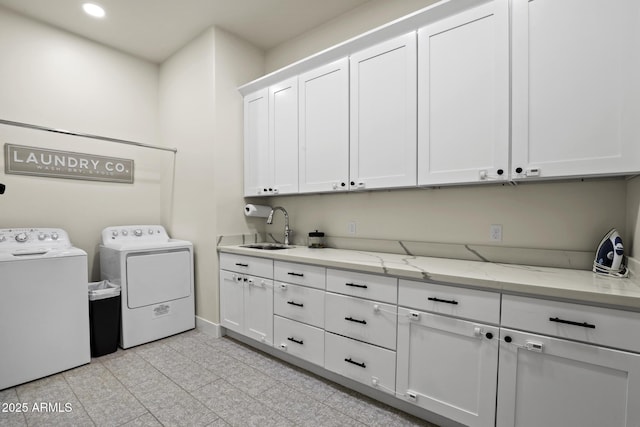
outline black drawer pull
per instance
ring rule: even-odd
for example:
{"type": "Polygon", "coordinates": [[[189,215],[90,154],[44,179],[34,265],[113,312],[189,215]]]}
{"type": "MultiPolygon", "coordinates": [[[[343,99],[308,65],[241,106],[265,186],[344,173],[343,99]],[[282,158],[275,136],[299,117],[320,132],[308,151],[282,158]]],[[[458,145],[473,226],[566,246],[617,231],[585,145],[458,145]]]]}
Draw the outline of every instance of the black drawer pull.
{"type": "Polygon", "coordinates": [[[248,264],[242,263],[235,263],[236,266],[244,267],[248,267],[248,264]]]}
{"type": "Polygon", "coordinates": [[[363,362],[358,362],[354,361],[350,358],[345,358],[344,360],[349,363],[356,365],[363,368],[366,368],[366,364],[363,362]]]}
{"type": "Polygon", "coordinates": [[[351,317],[345,317],[345,320],[362,324],[367,324],[366,320],[361,320],[355,319],[351,317]]]}
{"type": "Polygon", "coordinates": [[[287,301],[287,304],[293,305],[298,307],[302,307],[305,305],[302,303],[297,303],[293,301],[287,301]]]}
{"type": "Polygon", "coordinates": [[[369,287],[367,285],[363,285],[352,283],[345,283],[346,286],[361,288],[366,289],[369,287]]]}
{"type": "Polygon", "coordinates": [[[572,325],[577,326],[585,327],[586,328],[595,329],[596,327],[595,325],[584,322],[577,322],[566,320],[561,319],[557,317],[553,318],[549,318],[550,321],[555,322],[572,325]]]}
{"type": "Polygon", "coordinates": [[[448,300],[442,299],[435,297],[428,297],[429,302],[430,301],[446,303],[456,305],[458,304],[458,301],[452,300],[448,300]]]}
{"type": "Polygon", "coordinates": [[[303,277],[305,275],[301,273],[289,272],[286,274],[299,277],[303,277]]]}
{"type": "Polygon", "coordinates": [[[290,341],[291,341],[298,344],[303,345],[303,340],[298,340],[292,337],[290,337],[286,338],[290,341]]]}

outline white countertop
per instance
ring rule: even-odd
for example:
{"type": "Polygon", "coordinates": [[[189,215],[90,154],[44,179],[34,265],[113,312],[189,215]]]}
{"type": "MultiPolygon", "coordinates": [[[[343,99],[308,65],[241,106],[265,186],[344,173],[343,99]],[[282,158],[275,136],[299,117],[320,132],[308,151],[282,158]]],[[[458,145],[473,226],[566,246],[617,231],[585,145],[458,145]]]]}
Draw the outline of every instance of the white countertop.
{"type": "Polygon", "coordinates": [[[313,249],[302,246],[297,246],[290,249],[268,250],[245,248],[239,245],[218,246],[218,252],[231,253],[294,262],[389,275],[401,278],[435,281],[468,286],[489,290],[528,294],[534,296],[567,299],[597,305],[611,305],[634,310],[640,310],[640,280],[637,276],[623,279],[599,276],[590,271],[485,262],[373,252],[326,248],[320,249],[313,249]]]}

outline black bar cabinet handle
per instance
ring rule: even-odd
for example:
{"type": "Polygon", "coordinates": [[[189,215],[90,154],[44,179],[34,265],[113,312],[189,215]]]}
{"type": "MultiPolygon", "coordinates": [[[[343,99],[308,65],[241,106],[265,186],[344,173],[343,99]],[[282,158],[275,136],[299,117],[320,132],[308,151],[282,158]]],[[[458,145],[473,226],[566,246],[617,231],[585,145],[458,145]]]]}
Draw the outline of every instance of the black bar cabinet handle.
{"type": "Polygon", "coordinates": [[[458,301],[452,300],[448,300],[442,299],[435,297],[428,297],[429,302],[430,301],[446,303],[456,305],[458,304],[458,301]]]}
{"type": "Polygon", "coordinates": [[[350,358],[345,358],[344,360],[349,363],[356,365],[363,368],[366,368],[366,364],[363,362],[358,362],[354,361],[350,358]]]}
{"type": "Polygon", "coordinates": [[[557,317],[553,318],[549,318],[550,321],[555,322],[572,325],[577,326],[585,327],[586,328],[595,329],[596,327],[595,325],[587,323],[588,322],[577,322],[566,320],[561,319],[557,317]]]}
{"type": "Polygon", "coordinates": [[[291,341],[298,344],[303,345],[303,340],[298,340],[292,337],[290,337],[286,338],[290,341],[291,341]]]}
{"type": "Polygon", "coordinates": [[[297,303],[293,301],[287,301],[287,304],[293,305],[298,307],[302,307],[305,305],[302,303],[297,303]]]}
{"type": "Polygon", "coordinates": [[[366,289],[369,287],[366,285],[361,285],[353,283],[345,283],[346,286],[361,288],[366,289]]]}
{"type": "Polygon", "coordinates": [[[351,317],[345,317],[345,320],[362,324],[367,324],[366,320],[361,320],[355,319],[351,317]]]}
{"type": "Polygon", "coordinates": [[[289,272],[288,271],[288,275],[296,276],[298,277],[302,277],[305,275],[301,273],[289,272]]]}
{"type": "Polygon", "coordinates": [[[235,263],[236,266],[244,267],[248,267],[248,264],[240,263],[235,263]]]}

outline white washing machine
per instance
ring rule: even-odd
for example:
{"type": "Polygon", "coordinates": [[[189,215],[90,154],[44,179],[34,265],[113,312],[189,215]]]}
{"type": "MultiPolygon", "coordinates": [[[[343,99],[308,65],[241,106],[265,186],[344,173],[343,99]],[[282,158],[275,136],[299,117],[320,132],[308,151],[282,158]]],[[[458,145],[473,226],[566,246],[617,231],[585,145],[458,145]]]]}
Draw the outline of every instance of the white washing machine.
{"type": "Polygon", "coordinates": [[[47,228],[30,228],[26,229],[0,229],[0,390],[76,367],[90,362],[89,314],[88,307],[88,271],[87,254],[80,249],[73,247],[67,234],[63,229],[47,228]]]}
{"type": "Polygon", "coordinates": [[[109,226],[102,231],[102,244],[100,248],[101,277],[121,286],[121,323],[120,346],[125,349],[195,328],[195,307],[194,292],[193,249],[191,242],[169,238],[165,228],[159,225],[109,226]]]}

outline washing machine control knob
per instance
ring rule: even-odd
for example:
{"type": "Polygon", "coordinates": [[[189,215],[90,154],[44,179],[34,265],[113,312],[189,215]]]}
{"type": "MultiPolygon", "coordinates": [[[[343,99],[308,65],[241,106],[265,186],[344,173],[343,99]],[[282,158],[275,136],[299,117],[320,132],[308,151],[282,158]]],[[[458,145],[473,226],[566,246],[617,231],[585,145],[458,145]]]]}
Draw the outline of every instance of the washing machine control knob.
{"type": "Polygon", "coordinates": [[[123,236],[127,236],[128,235],[128,231],[126,230],[122,230],[122,232],[121,232],[123,236]]]}
{"type": "Polygon", "coordinates": [[[15,235],[15,240],[20,243],[26,242],[28,239],[28,235],[24,232],[22,232],[15,235]]]}
{"type": "Polygon", "coordinates": [[[51,235],[52,240],[57,240],[59,237],[58,233],[54,232],[52,232],[51,235]]]}
{"type": "Polygon", "coordinates": [[[38,235],[38,239],[41,240],[41,241],[46,239],[46,234],[43,233],[39,233],[38,235]]]}
{"type": "Polygon", "coordinates": [[[4,242],[6,239],[7,238],[3,235],[0,235],[0,242],[4,242]]]}
{"type": "Polygon", "coordinates": [[[142,236],[143,233],[141,229],[138,229],[134,230],[134,232],[135,236],[139,237],[142,236]]]}
{"type": "Polygon", "coordinates": [[[119,235],[117,234],[119,234],[117,230],[113,230],[112,232],[112,236],[115,237],[119,235]]]}
{"type": "Polygon", "coordinates": [[[151,236],[154,232],[154,230],[153,229],[149,229],[148,232],[151,236]]]}

